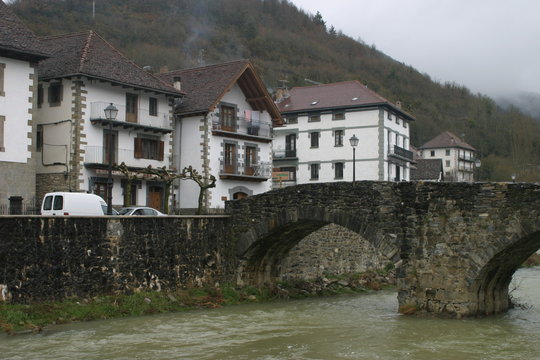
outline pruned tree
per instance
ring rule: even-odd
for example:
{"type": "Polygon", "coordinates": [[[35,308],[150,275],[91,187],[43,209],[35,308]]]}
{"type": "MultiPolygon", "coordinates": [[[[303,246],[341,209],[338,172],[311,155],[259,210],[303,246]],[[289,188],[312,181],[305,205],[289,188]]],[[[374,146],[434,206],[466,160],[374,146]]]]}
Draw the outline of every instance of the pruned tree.
{"type": "Polygon", "coordinates": [[[185,167],[182,171],[182,176],[180,179],[184,180],[189,179],[193,180],[198,184],[199,188],[198,206],[197,215],[201,214],[205,208],[204,203],[204,195],[207,189],[215,187],[216,178],[212,175],[207,179],[200,175],[197,170],[193,169],[191,165],[190,167],[185,167]]]}

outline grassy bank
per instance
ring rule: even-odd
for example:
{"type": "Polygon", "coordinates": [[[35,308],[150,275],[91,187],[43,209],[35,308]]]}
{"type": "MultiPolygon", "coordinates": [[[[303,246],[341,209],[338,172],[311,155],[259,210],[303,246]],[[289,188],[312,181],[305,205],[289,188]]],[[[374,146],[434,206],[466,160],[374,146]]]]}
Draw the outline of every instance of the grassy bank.
{"type": "Polygon", "coordinates": [[[392,282],[386,274],[374,273],[365,273],[334,277],[326,277],[318,278],[312,281],[292,281],[284,282],[275,287],[269,288],[248,287],[238,288],[228,285],[220,287],[196,288],[171,292],[141,292],[129,295],[115,295],[68,299],[60,302],[45,302],[26,304],[18,304],[0,303],[0,328],[9,334],[15,334],[19,332],[40,332],[46,325],[144,315],[172,312],[186,311],[195,309],[214,308],[229,305],[258,302],[267,302],[279,300],[354,293],[370,290],[378,290],[392,282]]]}

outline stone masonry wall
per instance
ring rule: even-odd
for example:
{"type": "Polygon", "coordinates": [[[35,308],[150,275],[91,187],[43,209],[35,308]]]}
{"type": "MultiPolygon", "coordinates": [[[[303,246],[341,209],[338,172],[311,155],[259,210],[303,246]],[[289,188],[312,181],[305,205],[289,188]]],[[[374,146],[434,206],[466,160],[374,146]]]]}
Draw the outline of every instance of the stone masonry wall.
{"type": "Polygon", "coordinates": [[[58,300],[73,296],[89,296],[114,293],[127,293],[139,290],[161,290],[192,286],[210,285],[229,281],[236,265],[227,240],[227,216],[201,217],[114,217],[79,217],[61,218],[33,216],[0,216],[0,284],[7,285],[13,301],[22,303],[35,300],[58,300]]]}
{"type": "Polygon", "coordinates": [[[371,270],[382,269],[392,260],[382,254],[369,242],[356,233],[336,224],[329,224],[310,234],[293,247],[281,264],[281,275],[282,280],[295,279],[308,280],[330,275],[336,276],[353,273],[359,273],[371,270]]]}

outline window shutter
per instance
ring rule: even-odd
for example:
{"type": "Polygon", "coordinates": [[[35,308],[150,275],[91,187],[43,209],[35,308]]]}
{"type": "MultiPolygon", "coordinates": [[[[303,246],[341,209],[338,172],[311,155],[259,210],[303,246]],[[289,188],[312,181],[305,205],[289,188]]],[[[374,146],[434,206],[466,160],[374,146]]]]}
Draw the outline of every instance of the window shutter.
{"type": "Polygon", "coordinates": [[[142,139],[140,138],[134,138],[134,156],[137,160],[138,159],[142,158],[142,139]]]}
{"type": "Polygon", "coordinates": [[[159,144],[158,160],[161,161],[165,160],[164,159],[164,141],[160,141],[159,144]]]}

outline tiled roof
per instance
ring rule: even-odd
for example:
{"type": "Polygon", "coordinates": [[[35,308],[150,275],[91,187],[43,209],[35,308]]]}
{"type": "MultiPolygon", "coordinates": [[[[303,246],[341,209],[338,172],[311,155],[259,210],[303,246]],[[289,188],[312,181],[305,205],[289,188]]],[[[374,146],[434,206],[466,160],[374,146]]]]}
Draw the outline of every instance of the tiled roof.
{"type": "Polygon", "coordinates": [[[411,180],[422,180],[435,181],[442,180],[442,174],[443,170],[442,159],[417,159],[415,169],[411,169],[410,176],[411,180]]]}
{"type": "Polygon", "coordinates": [[[445,148],[460,148],[469,150],[476,151],[476,149],[462,140],[454,134],[450,132],[446,131],[426,143],[419,148],[422,149],[445,148]]]}
{"type": "Polygon", "coordinates": [[[30,61],[31,60],[38,60],[47,56],[48,54],[35,36],[9,8],[4,2],[0,1],[0,54],[1,54],[7,57],[19,58],[30,61]]]}
{"type": "Polygon", "coordinates": [[[173,71],[157,75],[162,79],[170,84],[174,84],[174,79],[178,77],[180,78],[182,90],[187,94],[183,99],[183,103],[178,112],[182,115],[201,113],[207,113],[215,107],[228,90],[237,82],[251,106],[256,110],[267,110],[276,123],[281,123],[282,119],[278,109],[268,92],[264,84],[256,72],[253,66],[249,60],[239,60],[230,62],[193,68],[173,71]]]}
{"type": "Polygon", "coordinates": [[[278,103],[278,107],[282,113],[310,111],[317,111],[331,109],[363,107],[385,105],[392,108],[410,120],[415,120],[412,116],[403,111],[397,106],[359,82],[355,80],[304,87],[295,87],[290,90],[288,96],[278,103]]]}
{"type": "Polygon", "coordinates": [[[80,75],[86,76],[119,84],[167,94],[180,96],[182,93],[178,91],[172,86],[146,71],[127,58],[99,35],[92,31],[42,38],[41,42],[54,53],[52,57],[39,63],[38,71],[40,79],[49,79],[80,75]]]}
{"type": "Polygon", "coordinates": [[[240,73],[245,69],[247,61],[243,60],[194,68],[173,71],[157,75],[162,79],[173,85],[175,77],[180,77],[182,90],[187,94],[183,100],[183,105],[181,109],[181,113],[187,113],[208,112],[215,104],[223,94],[225,90],[238,78],[240,73]]]}

